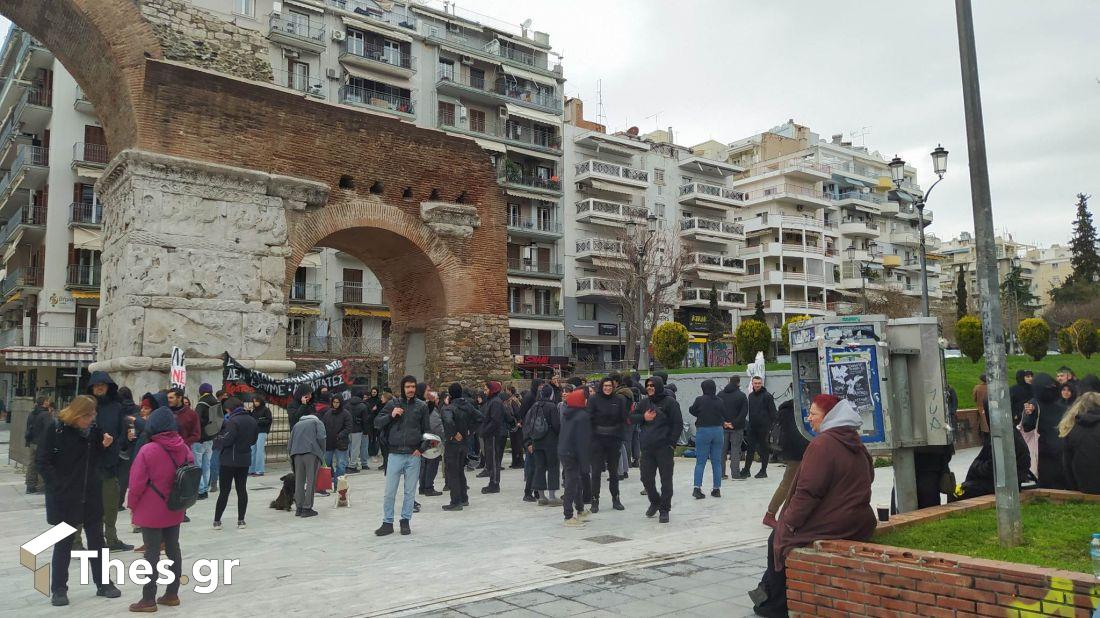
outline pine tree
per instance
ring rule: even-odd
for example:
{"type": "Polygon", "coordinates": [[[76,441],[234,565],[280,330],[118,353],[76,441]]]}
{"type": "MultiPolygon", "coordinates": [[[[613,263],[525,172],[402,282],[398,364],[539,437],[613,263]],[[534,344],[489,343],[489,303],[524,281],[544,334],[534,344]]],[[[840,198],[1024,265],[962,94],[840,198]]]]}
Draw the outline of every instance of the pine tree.
{"type": "Polygon", "coordinates": [[[960,268],[958,272],[956,291],[956,318],[960,319],[968,314],[968,304],[965,269],[960,268]]]}
{"type": "Polygon", "coordinates": [[[754,314],[753,319],[763,324],[767,324],[764,309],[764,305],[763,301],[762,296],[758,296],[756,301],[754,314]]]}
{"type": "Polygon", "coordinates": [[[713,284],[709,296],[709,304],[707,316],[707,321],[708,341],[712,343],[716,343],[720,341],[727,332],[725,313],[719,308],[718,301],[718,292],[713,284]]]}
{"type": "Polygon", "coordinates": [[[1030,285],[1023,278],[1021,265],[1014,264],[1001,285],[1001,295],[1006,304],[1026,313],[1032,309],[1038,298],[1030,292],[1030,285]]]}
{"type": "Polygon", "coordinates": [[[1074,229],[1073,236],[1070,242],[1072,275],[1066,279],[1066,287],[1079,283],[1092,283],[1100,280],[1100,253],[1098,249],[1097,231],[1087,205],[1087,201],[1090,196],[1082,193],[1077,195],[1077,217],[1074,223],[1074,229]]]}

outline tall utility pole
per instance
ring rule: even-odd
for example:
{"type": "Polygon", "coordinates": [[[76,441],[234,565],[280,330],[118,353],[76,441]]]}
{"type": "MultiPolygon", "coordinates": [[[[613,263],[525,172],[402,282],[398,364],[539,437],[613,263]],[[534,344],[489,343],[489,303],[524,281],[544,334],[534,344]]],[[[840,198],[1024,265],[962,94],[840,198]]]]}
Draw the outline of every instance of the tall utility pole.
{"type": "Polygon", "coordinates": [[[1015,448],[1007,385],[1006,356],[1001,312],[1000,291],[983,122],[971,2],[967,0],[956,0],[957,21],[968,150],[977,261],[977,278],[989,390],[988,411],[994,460],[996,504],[999,540],[1003,546],[1016,546],[1022,542],[1022,528],[1018,481],[1015,463],[1015,448]]]}

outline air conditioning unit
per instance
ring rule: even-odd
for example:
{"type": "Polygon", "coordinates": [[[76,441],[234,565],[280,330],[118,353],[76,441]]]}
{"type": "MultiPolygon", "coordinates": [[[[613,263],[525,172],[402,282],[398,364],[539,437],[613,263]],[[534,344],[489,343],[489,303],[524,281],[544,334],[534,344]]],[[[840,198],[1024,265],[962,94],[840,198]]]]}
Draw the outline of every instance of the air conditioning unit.
{"type": "Polygon", "coordinates": [[[459,105],[458,108],[458,116],[460,120],[465,121],[467,118],[468,111],[465,106],[459,105]]]}
{"type": "Polygon", "coordinates": [[[282,10],[282,2],[280,1],[273,2],[272,14],[277,16],[281,14],[282,10]]]}
{"type": "Polygon", "coordinates": [[[283,48],[282,53],[284,57],[289,58],[299,58],[299,52],[295,50],[287,48],[283,48]]]}
{"type": "Polygon", "coordinates": [[[464,55],[460,57],[460,62],[465,65],[473,65],[473,59],[468,56],[464,55]]]}
{"type": "Polygon", "coordinates": [[[433,25],[429,29],[429,35],[430,37],[439,38],[440,32],[439,28],[438,27],[433,25]]]}
{"type": "Polygon", "coordinates": [[[328,68],[326,71],[326,75],[328,79],[332,79],[334,80],[340,78],[340,74],[338,69],[332,68],[328,68]]]}
{"type": "Polygon", "coordinates": [[[456,23],[452,22],[447,22],[447,28],[448,32],[461,34],[462,30],[460,25],[456,23]]]}
{"type": "Polygon", "coordinates": [[[312,85],[307,88],[307,94],[310,95],[323,98],[323,90],[321,85],[312,85]]]}
{"type": "Polygon", "coordinates": [[[332,33],[332,41],[343,42],[346,38],[346,32],[339,30],[334,30],[332,33]]]}
{"type": "Polygon", "coordinates": [[[508,117],[508,111],[507,107],[501,105],[498,109],[498,113],[499,117],[504,118],[508,117]]]}

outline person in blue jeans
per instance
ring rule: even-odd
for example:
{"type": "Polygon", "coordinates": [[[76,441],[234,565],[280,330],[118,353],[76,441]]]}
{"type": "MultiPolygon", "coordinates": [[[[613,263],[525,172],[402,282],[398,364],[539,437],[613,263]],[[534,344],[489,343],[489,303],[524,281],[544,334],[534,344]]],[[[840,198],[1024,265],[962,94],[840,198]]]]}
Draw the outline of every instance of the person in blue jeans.
{"type": "Polygon", "coordinates": [[[263,397],[260,393],[254,393],[244,403],[245,407],[257,421],[258,435],[255,443],[252,448],[249,476],[263,476],[265,471],[265,454],[266,439],[273,421],[272,414],[263,397]]]}
{"type": "Polygon", "coordinates": [[[400,522],[401,535],[411,534],[410,521],[414,511],[416,492],[419,484],[420,456],[426,447],[423,436],[430,431],[428,406],[425,402],[416,398],[417,379],[412,376],[406,376],[401,380],[399,396],[393,398],[375,418],[375,427],[386,436],[388,447],[388,457],[386,467],[386,483],[383,507],[383,524],[374,532],[378,536],[385,536],[393,533],[394,510],[398,484],[403,479],[403,500],[400,522]]]}
{"type": "Polygon", "coordinates": [[[334,480],[346,474],[349,455],[349,446],[353,423],[350,413],[344,405],[345,401],[339,392],[331,396],[328,406],[321,415],[321,419],[325,426],[326,432],[325,464],[333,469],[333,476],[334,480]]]}
{"type": "Polygon", "coordinates": [[[720,490],[723,470],[724,430],[732,427],[733,418],[721,399],[716,394],[716,383],[709,379],[702,382],[701,387],[703,394],[696,399],[689,409],[690,414],[696,418],[696,463],[694,473],[694,487],[693,496],[697,499],[705,498],[702,488],[703,477],[707,462],[710,462],[712,474],[712,497],[721,497],[720,490]]]}

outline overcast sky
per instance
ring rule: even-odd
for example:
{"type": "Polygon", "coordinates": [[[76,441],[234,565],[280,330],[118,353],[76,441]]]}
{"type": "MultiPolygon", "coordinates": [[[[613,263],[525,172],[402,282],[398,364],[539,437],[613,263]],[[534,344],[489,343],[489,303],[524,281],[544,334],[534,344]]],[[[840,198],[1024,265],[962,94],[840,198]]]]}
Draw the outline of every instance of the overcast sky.
{"type": "MultiPolygon", "coordinates": [[[[931,230],[946,239],[973,228],[954,4],[947,0],[926,2],[687,0],[461,0],[458,10],[471,10],[517,24],[531,18],[533,29],[548,32],[554,49],[563,55],[567,95],[584,97],[588,117],[596,117],[597,81],[602,80],[604,111],[609,129],[673,127],[678,144],[690,145],[712,138],[726,143],[765,130],[792,118],[825,138],[838,132],[889,157],[896,153],[919,169],[919,182],[926,188],[935,179],[928,154],[940,142],[950,151],[948,175],[931,196],[928,207],[936,213],[931,230]]],[[[1046,244],[1069,241],[1076,192],[1096,194],[1091,211],[1100,216],[1100,39],[1100,1],[975,0],[975,24],[996,229],[1010,231],[1018,241],[1046,244]]]]}

